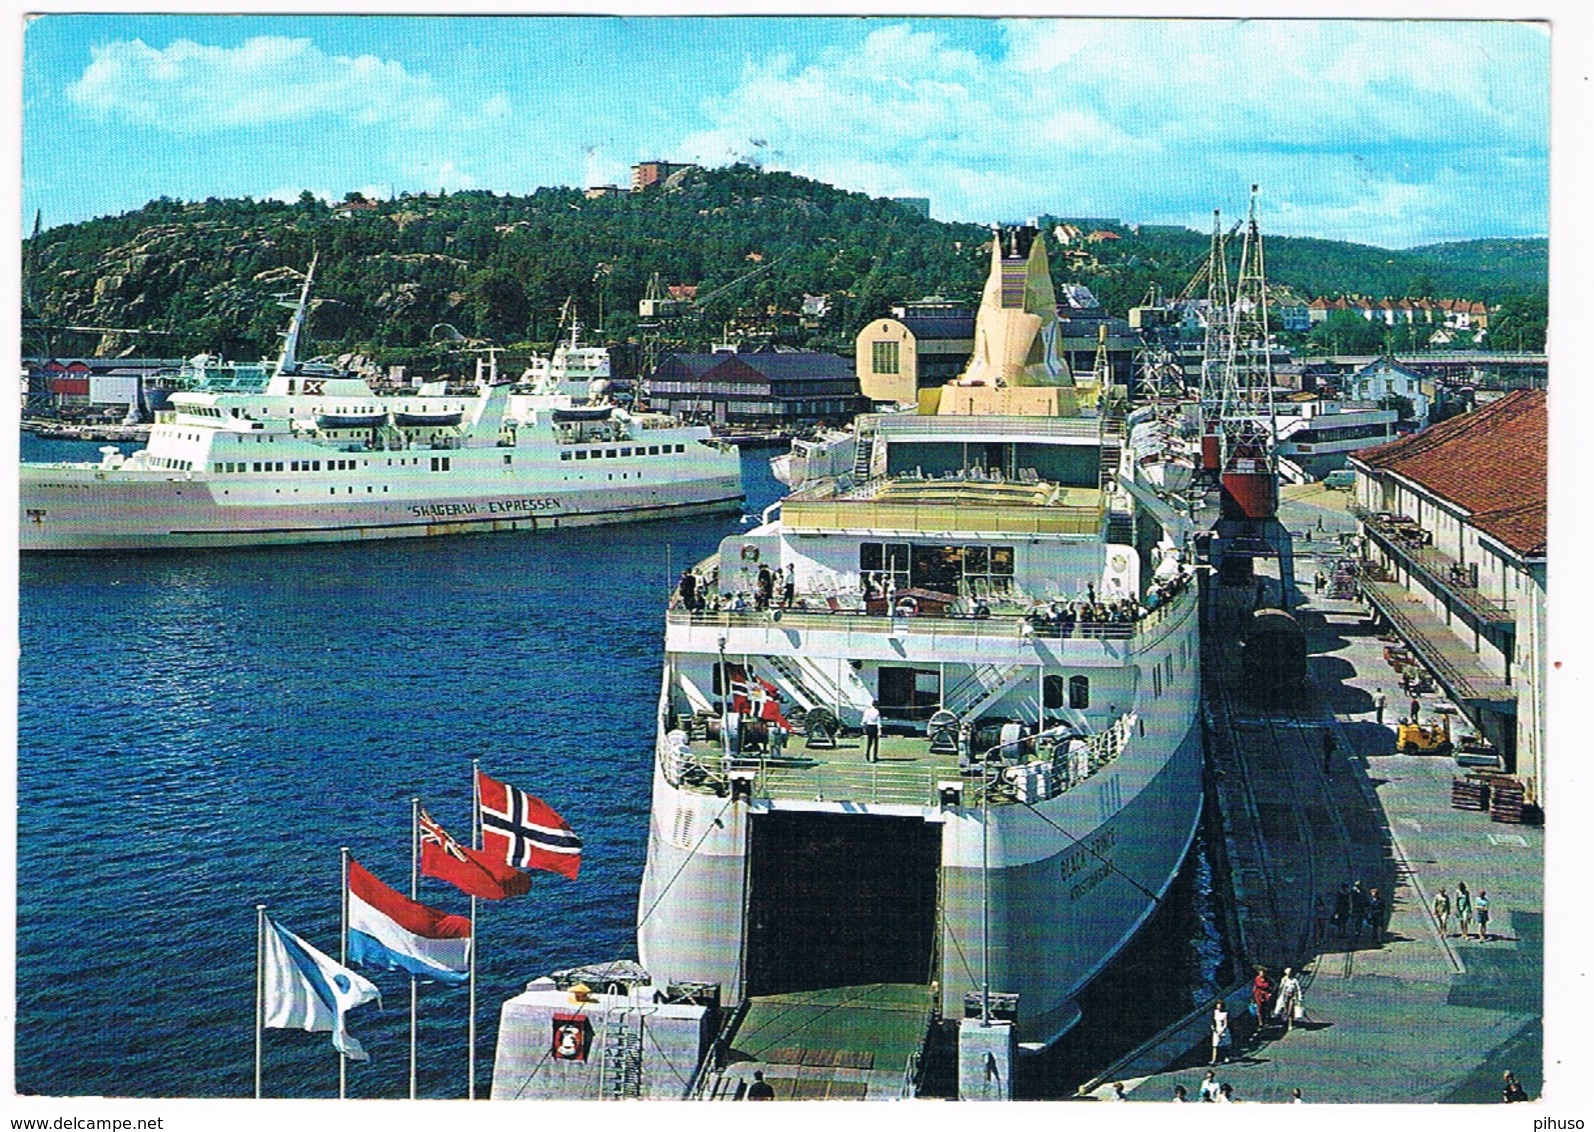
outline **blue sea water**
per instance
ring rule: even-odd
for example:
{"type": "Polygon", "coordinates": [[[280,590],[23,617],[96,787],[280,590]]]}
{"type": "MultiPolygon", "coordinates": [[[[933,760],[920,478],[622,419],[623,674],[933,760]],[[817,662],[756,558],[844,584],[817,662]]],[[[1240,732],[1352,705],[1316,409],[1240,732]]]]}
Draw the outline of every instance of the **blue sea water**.
{"type": "MultiPolygon", "coordinates": [[[[253,1094],[256,903],[319,949],[338,954],[340,846],[397,889],[408,890],[411,796],[461,840],[469,837],[472,757],[491,775],[537,794],[561,812],[586,842],[580,881],[537,873],[529,896],[480,904],[476,1087],[488,1092],[499,1005],[537,975],[581,963],[635,955],[636,898],[644,859],[665,597],[674,577],[741,525],[737,516],[562,532],[213,553],[27,558],[20,564],[16,1088],[25,1095],[243,1097],[253,1094]]],[[[408,977],[370,971],[385,1001],[354,1012],[351,1029],[373,1056],[348,1070],[351,1097],[405,1097],[408,1086],[408,977]]],[[[430,1098],[466,1094],[467,989],[424,984],[420,995],[419,1093],[430,1098]]],[[[268,1030],[263,1041],[266,1096],[335,1096],[339,1070],[327,1034],[268,1030]]],[[[751,513],[778,496],[765,451],[749,451],[742,462],[751,513]]],[[[94,446],[65,447],[24,437],[24,459],[95,458],[94,446]]],[[[469,901],[443,882],[422,878],[422,900],[463,914],[469,901]]]]}

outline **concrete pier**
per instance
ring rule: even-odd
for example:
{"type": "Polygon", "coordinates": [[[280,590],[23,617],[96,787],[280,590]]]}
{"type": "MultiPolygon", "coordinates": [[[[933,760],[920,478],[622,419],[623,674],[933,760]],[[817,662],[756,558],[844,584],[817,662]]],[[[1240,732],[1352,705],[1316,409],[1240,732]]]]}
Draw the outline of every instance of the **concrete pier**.
{"type": "MultiPolygon", "coordinates": [[[[1501,1102],[1502,1073],[1511,1069],[1535,1098],[1542,1086],[1543,936],[1543,829],[1491,821],[1487,813],[1450,808],[1450,786],[1459,771],[1449,756],[1395,755],[1394,724],[1408,705],[1365,608],[1314,592],[1315,555],[1329,556],[1335,531],[1354,527],[1328,494],[1282,507],[1285,526],[1296,532],[1297,579],[1304,603],[1293,610],[1307,634],[1310,688],[1291,704],[1263,703],[1239,683],[1234,626],[1256,600],[1253,588],[1212,586],[1214,623],[1207,635],[1212,759],[1240,930],[1244,973],[1264,964],[1275,983],[1286,964],[1300,974],[1306,1018],[1285,1035],[1277,1025],[1253,1037],[1241,990],[1231,996],[1239,1042],[1216,1071],[1243,1101],[1288,1102],[1296,1088],[1306,1103],[1501,1102]],[[1457,881],[1489,896],[1489,938],[1460,939],[1454,918],[1442,936],[1429,909],[1441,885],[1453,898],[1457,881]],[[1338,886],[1360,880],[1364,891],[1377,887],[1388,917],[1379,939],[1330,924],[1338,886]],[[1382,725],[1375,719],[1374,692],[1388,697],[1382,725]],[[1334,741],[1325,762],[1323,735],[1334,741]]],[[[1195,1099],[1209,1057],[1208,1010],[1199,1010],[1114,1066],[1081,1090],[1104,1100],[1121,1080],[1131,1100],[1170,1101],[1177,1082],[1195,1099]]],[[[1423,717],[1431,720],[1443,697],[1420,696],[1423,717]]],[[[1264,587],[1276,604],[1277,581],[1264,587]]]]}

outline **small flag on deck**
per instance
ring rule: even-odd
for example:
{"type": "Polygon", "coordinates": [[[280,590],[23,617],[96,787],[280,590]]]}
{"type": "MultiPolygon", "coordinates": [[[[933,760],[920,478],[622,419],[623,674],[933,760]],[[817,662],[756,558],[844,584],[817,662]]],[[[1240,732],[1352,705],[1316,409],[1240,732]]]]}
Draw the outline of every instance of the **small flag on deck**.
{"type": "Polygon", "coordinates": [[[731,711],[769,722],[778,722],[784,726],[790,727],[780,708],[781,693],[776,686],[738,665],[727,664],[726,668],[731,696],[731,711]]]}
{"type": "Polygon", "coordinates": [[[414,975],[454,985],[468,980],[472,926],[467,918],[442,912],[411,900],[386,885],[351,857],[349,864],[349,956],[352,962],[381,969],[406,971],[414,975]]]}
{"type": "Polygon", "coordinates": [[[422,809],[419,816],[421,843],[421,874],[449,882],[466,894],[495,901],[529,892],[530,876],[508,865],[502,857],[460,845],[422,809]]]}
{"type": "Polygon", "coordinates": [[[380,1005],[380,993],[373,983],[319,951],[292,932],[266,918],[263,1025],[268,1028],[291,1028],[314,1032],[332,1032],[334,1047],[356,1062],[370,1059],[359,1042],[346,1032],[346,1012],[373,999],[380,1005]]]}
{"type": "Polygon", "coordinates": [[[477,771],[484,851],[517,867],[553,871],[575,881],[579,872],[582,842],[558,813],[539,799],[519,789],[497,781],[477,771]]]}

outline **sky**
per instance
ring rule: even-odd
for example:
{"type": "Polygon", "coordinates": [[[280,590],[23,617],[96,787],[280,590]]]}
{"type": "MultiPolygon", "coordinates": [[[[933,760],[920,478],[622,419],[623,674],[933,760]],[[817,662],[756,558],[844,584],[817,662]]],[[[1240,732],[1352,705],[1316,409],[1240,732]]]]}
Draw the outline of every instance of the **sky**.
{"type": "Polygon", "coordinates": [[[134,209],[154,198],[325,196],[476,189],[522,194],[544,185],[629,184],[629,165],[652,157],[720,165],[744,159],[874,195],[928,196],[935,218],[990,223],[1048,213],[1209,228],[1214,207],[1238,216],[1257,182],[1266,231],[1398,247],[1490,236],[1548,235],[1550,35],[1547,24],[1413,20],[991,19],[940,17],[343,16],[55,14],[34,18],[23,33],[22,204],[24,231],[40,210],[46,227],[134,209]]]}

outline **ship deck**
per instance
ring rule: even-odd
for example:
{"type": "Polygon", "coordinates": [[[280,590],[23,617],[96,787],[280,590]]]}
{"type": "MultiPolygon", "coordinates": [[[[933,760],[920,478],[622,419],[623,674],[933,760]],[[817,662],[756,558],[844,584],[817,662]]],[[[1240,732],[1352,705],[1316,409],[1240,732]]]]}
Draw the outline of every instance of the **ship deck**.
{"type": "MultiPolygon", "coordinates": [[[[745,750],[721,763],[724,752],[718,740],[700,739],[691,742],[691,757],[704,767],[724,765],[732,771],[751,771],[755,773],[754,797],[781,800],[843,801],[920,806],[936,804],[938,782],[961,779],[958,755],[931,753],[929,739],[922,735],[885,734],[880,737],[878,762],[866,760],[863,736],[841,736],[834,747],[809,747],[803,735],[790,736],[780,757],[773,757],[766,751],[745,750]]],[[[979,770],[964,772],[962,778],[978,790],[979,770]]],[[[700,783],[703,788],[714,788],[716,775],[709,773],[700,783]]]]}

